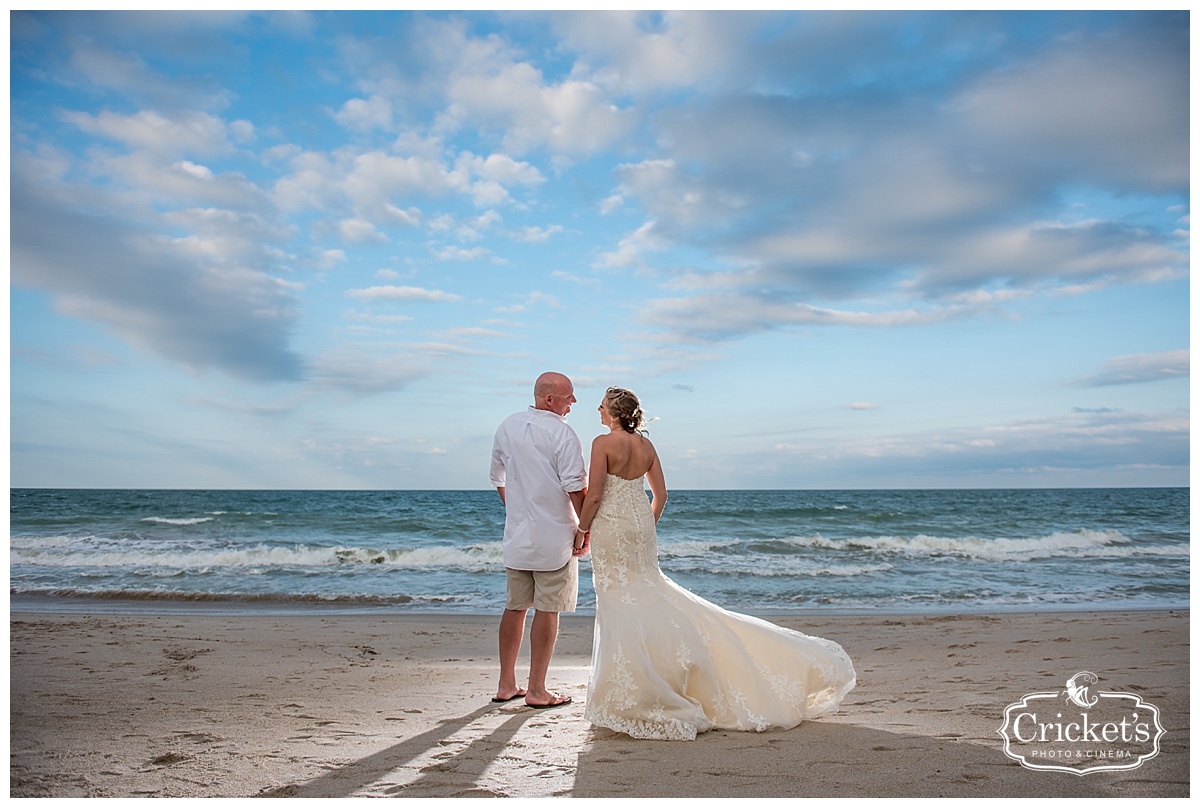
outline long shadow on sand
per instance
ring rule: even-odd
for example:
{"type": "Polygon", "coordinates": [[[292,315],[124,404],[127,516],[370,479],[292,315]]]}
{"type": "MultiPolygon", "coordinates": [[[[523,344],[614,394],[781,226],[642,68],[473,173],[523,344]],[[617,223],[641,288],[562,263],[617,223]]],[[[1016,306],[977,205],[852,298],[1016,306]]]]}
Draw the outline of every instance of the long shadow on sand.
{"type": "MultiPolygon", "coordinates": [[[[494,705],[488,705],[463,716],[440,721],[436,727],[362,759],[336,768],[307,782],[287,785],[265,791],[257,795],[263,797],[306,797],[329,798],[347,797],[372,784],[383,780],[393,771],[439,746],[452,735],[497,710],[494,705]]],[[[483,790],[474,786],[478,774],[501,753],[523,724],[535,714],[532,710],[515,713],[490,733],[470,742],[450,760],[446,760],[424,767],[420,776],[411,782],[387,787],[382,793],[397,796],[488,796],[483,790]]]]}
{"type": "MultiPolygon", "coordinates": [[[[785,732],[752,733],[719,731],[704,733],[694,742],[645,741],[597,728],[585,731],[572,780],[563,783],[562,794],[583,798],[794,797],[1187,797],[1190,790],[1190,741],[1186,728],[1168,730],[1160,754],[1132,772],[1098,772],[1083,776],[1026,769],[1004,755],[1001,742],[968,741],[893,732],[838,723],[811,722],[785,732]]],[[[480,784],[488,768],[504,755],[534,711],[513,712],[486,732],[456,746],[446,740],[497,710],[487,705],[461,717],[442,720],[436,727],[367,757],[333,769],[313,779],[260,793],[265,797],[347,797],[373,786],[372,794],[411,797],[504,796],[480,784]],[[434,750],[443,750],[436,761],[423,766],[415,780],[398,783],[395,771],[434,750]]]]}
{"type": "Polygon", "coordinates": [[[579,755],[572,797],[974,797],[1019,796],[1058,797],[1188,796],[1189,784],[1187,748],[1148,761],[1141,769],[1125,772],[1096,772],[1086,776],[1026,769],[1003,754],[999,739],[992,745],[901,734],[843,724],[812,722],[792,731],[760,734],[717,731],[703,734],[694,742],[643,741],[596,728],[586,749],[579,755]]]}

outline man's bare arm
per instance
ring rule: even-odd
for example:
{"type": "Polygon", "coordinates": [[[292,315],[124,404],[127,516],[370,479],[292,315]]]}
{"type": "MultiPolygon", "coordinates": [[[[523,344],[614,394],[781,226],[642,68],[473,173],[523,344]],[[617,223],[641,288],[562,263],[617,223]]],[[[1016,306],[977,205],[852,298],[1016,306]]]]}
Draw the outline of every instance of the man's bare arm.
{"type": "Polygon", "coordinates": [[[586,488],[576,492],[570,492],[568,495],[576,513],[577,517],[580,515],[586,495],[586,488]]]}

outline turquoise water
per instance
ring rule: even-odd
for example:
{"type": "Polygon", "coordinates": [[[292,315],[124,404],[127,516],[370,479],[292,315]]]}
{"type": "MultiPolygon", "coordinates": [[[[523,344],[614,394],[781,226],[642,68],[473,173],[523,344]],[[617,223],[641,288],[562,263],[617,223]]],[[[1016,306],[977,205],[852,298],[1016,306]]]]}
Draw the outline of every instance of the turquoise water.
{"type": "MultiPolygon", "coordinates": [[[[673,491],[659,529],[661,563],[666,574],[701,596],[726,607],[756,613],[805,610],[962,611],[1187,608],[1189,600],[1189,490],[1174,488],[933,491],[673,491]]],[[[494,491],[208,491],[12,489],[11,493],[10,594],[65,604],[86,597],[122,602],[356,605],[400,611],[494,613],[502,609],[504,582],[501,554],[503,507],[494,491]]],[[[586,560],[581,575],[580,611],[589,611],[595,602],[586,560]]]]}

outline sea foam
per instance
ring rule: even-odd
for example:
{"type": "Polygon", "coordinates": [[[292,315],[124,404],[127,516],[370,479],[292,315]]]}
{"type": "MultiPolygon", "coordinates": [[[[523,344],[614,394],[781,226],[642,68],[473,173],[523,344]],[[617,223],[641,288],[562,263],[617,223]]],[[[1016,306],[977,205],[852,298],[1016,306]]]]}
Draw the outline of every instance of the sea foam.
{"type": "Polygon", "coordinates": [[[160,550],[144,547],[135,547],[122,551],[93,552],[63,543],[47,546],[14,546],[9,554],[12,564],[54,567],[103,567],[184,569],[231,568],[261,568],[336,567],[344,565],[374,564],[421,568],[498,568],[503,566],[501,543],[456,547],[438,547],[387,549],[303,546],[276,546],[261,544],[255,546],[205,550],[160,550]]]}
{"type": "MultiPolygon", "coordinates": [[[[952,556],[990,561],[1021,561],[1054,557],[1082,557],[1112,555],[1112,546],[1129,544],[1131,540],[1120,532],[1113,530],[1098,531],[1082,529],[1074,532],[1057,532],[1041,537],[1023,538],[937,537],[920,534],[910,537],[899,536],[829,539],[819,536],[795,537],[789,540],[800,546],[824,549],[864,550],[876,553],[918,556],[952,556]]],[[[1152,546],[1135,548],[1142,554],[1175,554],[1176,548],[1167,546],[1156,549],[1152,546]]]]}

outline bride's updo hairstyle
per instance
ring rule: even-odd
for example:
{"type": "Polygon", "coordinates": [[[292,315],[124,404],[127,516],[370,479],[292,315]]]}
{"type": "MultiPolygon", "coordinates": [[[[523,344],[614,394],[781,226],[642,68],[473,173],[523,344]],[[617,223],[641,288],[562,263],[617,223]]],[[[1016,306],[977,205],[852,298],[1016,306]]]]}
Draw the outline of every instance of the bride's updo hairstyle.
{"type": "Polygon", "coordinates": [[[623,430],[630,433],[645,432],[645,425],[646,421],[637,396],[630,390],[614,386],[607,389],[604,400],[608,412],[617,419],[623,430]]]}

